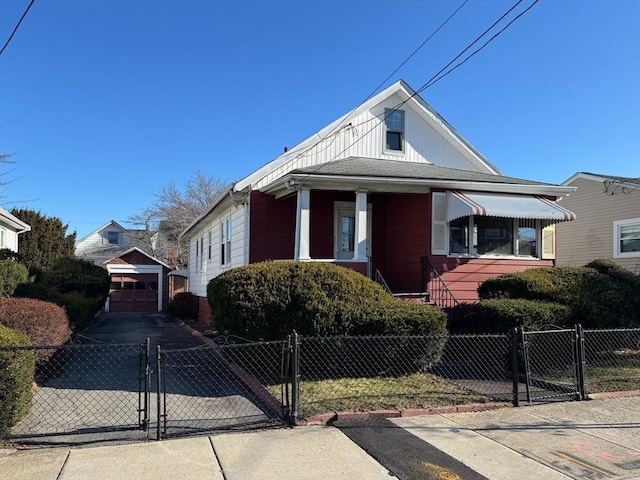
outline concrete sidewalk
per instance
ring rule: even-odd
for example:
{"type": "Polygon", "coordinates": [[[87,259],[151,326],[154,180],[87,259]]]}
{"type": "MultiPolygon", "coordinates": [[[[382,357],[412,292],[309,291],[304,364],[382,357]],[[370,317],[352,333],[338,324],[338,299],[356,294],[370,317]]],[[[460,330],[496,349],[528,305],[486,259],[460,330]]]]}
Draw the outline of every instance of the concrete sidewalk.
{"type": "MultiPolygon", "coordinates": [[[[356,480],[395,479],[387,470],[335,427],[308,427],[268,430],[142,443],[82,448],[67,448],[24,450],[0,449],[0,479],[23,480],[149,479],[238,480],[321,480],[343,479],[356,480]]],[[[532,479],[640,479],[640,396],[577,402],[568,402],[467,413],[430,415],[392,419],[394,423],[491,480],[532,479]]],[[[435,468],[432,479],[444,471],[425,457],[424,465],[435,468]]]]}

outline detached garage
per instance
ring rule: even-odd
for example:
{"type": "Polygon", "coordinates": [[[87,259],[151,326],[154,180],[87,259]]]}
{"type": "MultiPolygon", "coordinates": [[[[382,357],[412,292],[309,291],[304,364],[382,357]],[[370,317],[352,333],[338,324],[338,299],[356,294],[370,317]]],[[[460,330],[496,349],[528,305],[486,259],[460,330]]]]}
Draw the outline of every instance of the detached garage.
{"type": "Polygon", "coordinates": [[[169,266],[147,254],[135,247],[124,252],[120,255],[107,261],[103,265],[111,275],[111,285],[109,297],[105,310],[111,312],[157,312],[165,310],[169,301],[169,285],[167,277],[170,270],[169,266]]]}

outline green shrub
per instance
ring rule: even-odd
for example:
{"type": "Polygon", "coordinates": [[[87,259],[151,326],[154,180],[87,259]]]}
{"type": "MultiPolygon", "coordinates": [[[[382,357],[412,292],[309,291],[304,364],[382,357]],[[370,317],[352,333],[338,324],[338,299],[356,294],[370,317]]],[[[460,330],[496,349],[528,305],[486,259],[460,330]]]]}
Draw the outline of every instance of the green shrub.
{"type": "Polygon", "coordinates": [[[100,267],[95,265],[89,261],[75,258],[60,258],[47,270],[44,273],[43,283],[51,290],[61,293],[79,292],[88,297],[102,297],[104,301],[109,293],[110,281],[110,277],[107,271],[100,267]]]}
{"type": "Polygon", "coordinates": [[[33,344],[38,345],[62,345],[67,341],[70,335],[69,323],[64,309],[53,303],[34,299],[20,298],[5,298],[0,300],[0,324],[27,334],[33,344]]]}
{"type": "Polygon", "coordinates": [[[55,303],[63,307],[66,311],[70,327],[72,331],[77,332],[86,328],[92,321],[96,313],[101,309],[104,304],[102,297],[92,297],[86,296],[80,292],[72,291],[72,292],[57,294],[52,299],[55,303]]]}
{"type": "Polygon", "coordinates": [[[33,350],[2,350],[2,346],[29,346],[29,338],[24,334],[15,330],[0,325],[0,436],[5,435],[10,431],[11,427],[21,420],[29,410],[32,397],[32,388],[35,366],[35,356],[33,350]]]}
{"type": "Polygon", "coordinates": [[[505,333],[515,327],[522,327],[528,330],[537,330],[546,325],[564,326],[571,323],[572,313],[568,306],[556,303],[537,300],[507,298],[505,299],[491,299],[483,300],[473,306],[470,314],[475,331],[480,331],[486,333],[505,333]]]}
{"type": "Polygon", "coordinates": [[[168,308],[169,313],[178,318],[189,320],[193,320],[197,319],[198,313],[198,299],[192,292],[180,292],[182,293],[177,293],[169,303],[168,308]]]}
{"type": "Polygon", "coordinates": [[[445,316],[435,307],[406,304],[387,294],[379,285],[353,270],[331,264],[290,262],[263,262],[229,270],[211,280],[207,289],[207,295],[217,329],[252,339],[278,340],[284,338],[294,330],[303,335],[339,335],[385,333],[411,333],[444,332],[445,316]]]}
{"type": "Polygon", "coordinates": [[[28,276],[28,270],[25,266],[11,259],[2,259],[0,262],[0,297],[8,297],[12,295],[17,287],[21,284],[27,282],[28,276]]]}

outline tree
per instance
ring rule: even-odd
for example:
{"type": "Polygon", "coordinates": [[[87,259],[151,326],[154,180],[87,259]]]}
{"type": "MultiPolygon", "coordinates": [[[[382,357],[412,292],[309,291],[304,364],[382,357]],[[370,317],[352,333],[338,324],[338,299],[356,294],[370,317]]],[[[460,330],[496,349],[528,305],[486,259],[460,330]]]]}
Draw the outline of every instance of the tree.
{"type": "Polygon", "coordinates": [[[228,184],[219,178],[210,176],[199,170],[187,181],[182,191],[172,182],[161,188],[159,192],[155,194],[155,201],[149,206],[128,218],[127,223],[133,225],[144,228],[146,233],[145,239],[148,243],[148,247],[155,257],[163,260],[174,268],[180,268],[187,265],[188,257],[188,246],[185,241],[180,239],[180,235],[185,228],[211,207],[218,196],[224,191],[228,184]]]}
{"type": "Polygon", "coordinates": [[[66,235],[67,226],[58,217],[48,217],[38,212],[27,209],[14,209],[10,212],[24,222],[31,226],[31,231],[21,234],[19,238],[19,250],[22,261],[29,268],[35,267],[44,270],[50,268],[59,258],[74,257],[76,233],[66,235]]]}

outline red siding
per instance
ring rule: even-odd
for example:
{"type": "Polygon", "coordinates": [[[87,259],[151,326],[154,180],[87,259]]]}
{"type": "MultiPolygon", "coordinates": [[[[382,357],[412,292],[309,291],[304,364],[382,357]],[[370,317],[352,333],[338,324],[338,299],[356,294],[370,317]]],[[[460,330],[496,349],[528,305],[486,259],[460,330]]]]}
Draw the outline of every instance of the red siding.
{"type": "Polygon", "coordinates": [[[296,196],[280,199],[252,190],[250,201],[250,255],[249,262],[252,263],[269,260],[294,258],[294,246],[296,203],[296,196]]]}
{"type": "Polygon", "coordinates": [[[553,266],[553,260],[530,260],[475,258],[476,259],[449,258],[442,256],[434,256],[429,258],[430,262],[446,283],[449,289],[459,302],[478,302],[477,288],[484,280],[504,274],[522,271],[530,268],[549,267],[553,266]]]}
{"type": "Polygon", "coordinates": [[[421,283],[422,277],[421,258],[429,251],[429,232],[430,216],[429,195],[406,195],[389,195],[386,202],[385,216],[386,220],[385,236],[386,251],[383,267],[376,252],[374,260],[384,276],[392,291],[399,293],[414,292],[419,292],[423,289],[421,283]]]}

